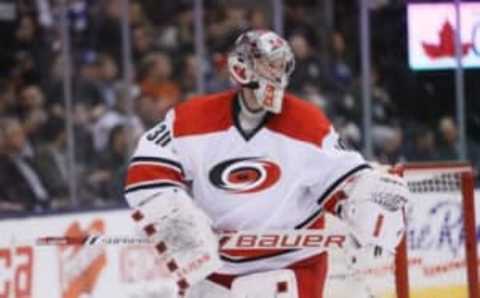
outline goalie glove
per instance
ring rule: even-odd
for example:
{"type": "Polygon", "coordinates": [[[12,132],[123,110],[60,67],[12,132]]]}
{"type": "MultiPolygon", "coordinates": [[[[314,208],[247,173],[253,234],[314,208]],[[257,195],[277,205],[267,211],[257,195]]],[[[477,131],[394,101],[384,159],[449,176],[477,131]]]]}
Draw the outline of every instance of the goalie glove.
{"type": "Polygon", "coordinates": [[[346,198],[341,201],[338,209],[339,217],[347,223],[350,227],[354,238],[360,246],[379,246],[389,252],[394,253],[396,248],[403,236],[405,229],[405,212],[404,208],[409,196],[409,191],[404,181],[399,177],[395,176],[375,170],[369,170],[360,173],[347,182],[343,190],[346,198]]]}
{"type": "Polygon", "coordinates": [[[222,266],[218,252],[218,240],[211,228],[211,221],[205,213],[194,204],[184,189],[172,188],[160,192],[142,201],[133,213],[132,217],[144,232],[155,244],[155,248],[165,261],[168,269],[176,281],[180,296],[185,295],[187,289],[192,285],[204,279],[222,266]]]}

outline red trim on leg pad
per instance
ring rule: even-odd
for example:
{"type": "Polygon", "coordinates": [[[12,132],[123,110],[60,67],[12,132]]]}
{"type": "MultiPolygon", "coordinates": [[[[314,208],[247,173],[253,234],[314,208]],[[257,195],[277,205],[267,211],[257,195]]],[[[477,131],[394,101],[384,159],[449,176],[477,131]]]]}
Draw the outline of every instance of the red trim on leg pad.
{"type": "Polygon", "coordinates": [[[131,215],[134,221],[139,221],[143,219],[144,217],[142,213],[138,210],[137,210],[131,215]]]}
{"type": "Polygon", "coordinates": [[[154,225],[152,224],[150,224],[144,227],[144,231],[146,232],[147,236],[151,236],[156,233],[156,230],[154,225]]]}
{"type": "Polygon", "coordinates": [[[277,293],[284,293],[288,292],[288,283],[284,281],[282,282],[278,282],[277,285],[277,293]]]}
{"type": "Polygon", "coordinates": [[[176,271],[178,268],[178,266],[174,260],[172,260],[167,263],[167,267],[170,272],[176,271]]]}
{"type": "Polygon", "coordinates": [[[164,242],[159,242],[155,247],[157,251],[159,254],[163,254],[167,249],[167,248],[164,242]]]}
{"type": "Polygon", "coordinates": [[[189,287],[189,283],[184,279],[180,279],[182,280],[177,281],[177,284],[180,289],[183,290],[187,289],[189,287]]]}

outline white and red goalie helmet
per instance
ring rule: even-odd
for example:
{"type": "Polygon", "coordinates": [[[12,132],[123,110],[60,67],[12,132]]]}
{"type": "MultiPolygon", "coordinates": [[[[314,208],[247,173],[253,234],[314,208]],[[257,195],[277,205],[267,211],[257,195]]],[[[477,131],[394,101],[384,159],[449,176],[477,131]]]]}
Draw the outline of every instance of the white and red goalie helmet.
{"type": "Polygon", "coordinates": [[[293,53],[287,41],[272,31],[260,30],[252,30],[244,33],[237,38],[233,49],[230,53],[228,59],[228,66],[232,79],[243,87],[247,87],[253,89],[258,103],[266,110],[275,113],[281,113],[284,92],[289,82],[289,78],[294,69],[295,62],[293,53]]]}

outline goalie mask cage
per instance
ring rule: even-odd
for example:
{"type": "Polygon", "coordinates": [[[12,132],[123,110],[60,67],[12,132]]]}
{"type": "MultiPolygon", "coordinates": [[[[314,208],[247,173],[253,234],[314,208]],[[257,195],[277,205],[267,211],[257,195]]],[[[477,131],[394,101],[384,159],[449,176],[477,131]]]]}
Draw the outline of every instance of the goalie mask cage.
{"type": "MultiPolygon", "coordinates": [[[[478,263],[476,233],[476,223],[474,193],[474,176],[472,168],[468,163],[450,162],[446,163],[407,163],[395,167],[394,172],[404,177],[410,190],[413,194],[420,195],[424,193],[461,193],[463,214],[464,216],[463,227],[465,234],[465,251],[467,276],[468,298],[476,298],[480,297],[480,291],[478,275],[478,263]]],[[[395,279],[397,298],[410,298],[410,291],[407,242],[405,237],[398,247],[395,259],[395,279]]]]}

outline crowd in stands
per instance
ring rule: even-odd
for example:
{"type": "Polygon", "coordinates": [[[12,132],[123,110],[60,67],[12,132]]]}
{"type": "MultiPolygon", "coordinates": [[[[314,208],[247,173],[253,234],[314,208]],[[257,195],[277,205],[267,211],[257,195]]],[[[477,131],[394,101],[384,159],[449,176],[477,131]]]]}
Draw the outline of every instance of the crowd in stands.
{"type": "MultiPolygon", "coordinates": [[[[206,58],[199,61],[195,55],[192,1],[130,0],[129,25],[131,36],[134,88],[127,89],[123,81],[122,38],[121,32],[122,10],[121,0],[73,0],[69,2],[70,33],[72,38],[73,102],[71,122],[74,135],[68,135],[64,89],[65,62],[62,55],[60,12],[57,1],[42,0],[2,1],[0,8],[14,7],[13,14],[3,13],[0,17],[0,31],[2,38],[0,53],[0,212],[18,211],[39,212],[77,208],[98,208],[123,204],[122,187],[125,166],[136,139],[146,130],[162,119],[168,109],[196,94],[198,69],[203,69],[206,93],[229,89],[231,85],[226,64],[226,55],[236,36],[248,28],[270,29],[272,21],[270,1],[205,1],[206,58]],[[75,144],[75,173],[68,166],[68,138],[75,144]],[[71,199],[72,176],[76,186],[75,201],[71,199]]],[[[405,39],[405,9],[403,1],[372,1],[373,59],[371,82],[374,124],[372,131],[376,160],[390,164],[407,161],[452,160],[457,158],[458,131],[454,117],[452,74],[417,75],[407,69],[405,39]]],[[[288,90],[312,102],[327,113],[343,138],[355,148],[361,149],[363,145],[361,93],[357,19],[358,8],[349,1],[335,1],[334,28],[324,28],[319,20],[319,0],[285,1],[285,37],[290,42],[296,58],[296,67],[288,90]]],[[[469,159],[480,164],[479,146],[480,108],[473,98],[469,104],[469,159]]],[[[470,89],[470,98],[477,95],[477,89],[470,89]]],[[[472,74],[467,72],[467,85],[472,74]]]]}

